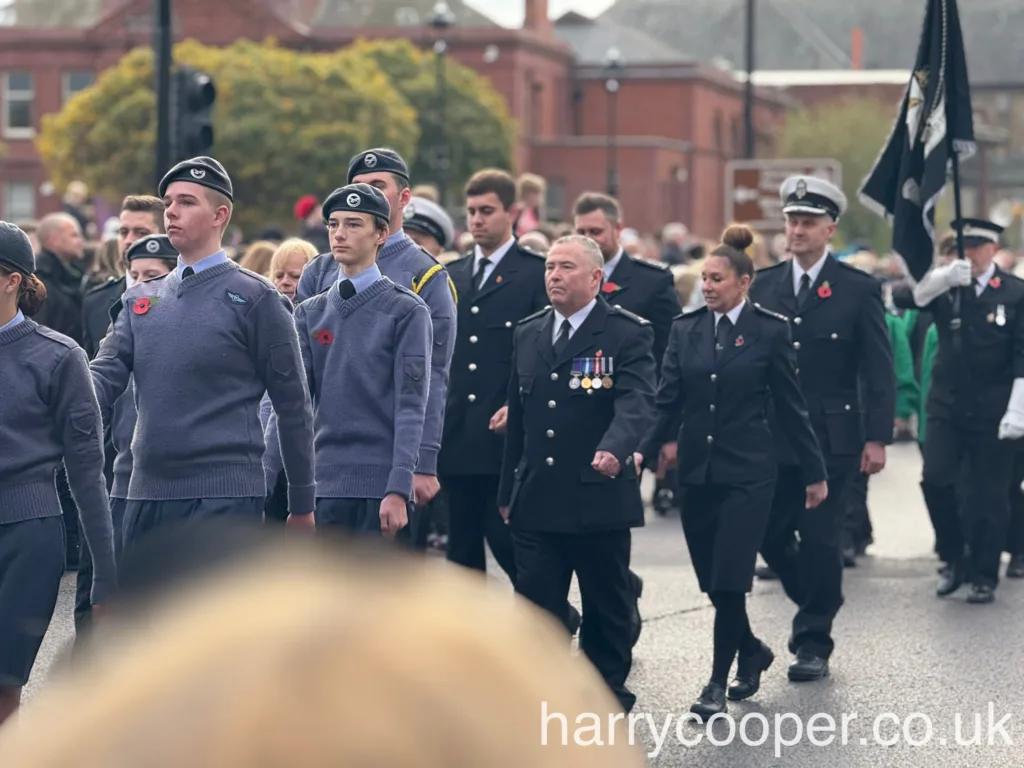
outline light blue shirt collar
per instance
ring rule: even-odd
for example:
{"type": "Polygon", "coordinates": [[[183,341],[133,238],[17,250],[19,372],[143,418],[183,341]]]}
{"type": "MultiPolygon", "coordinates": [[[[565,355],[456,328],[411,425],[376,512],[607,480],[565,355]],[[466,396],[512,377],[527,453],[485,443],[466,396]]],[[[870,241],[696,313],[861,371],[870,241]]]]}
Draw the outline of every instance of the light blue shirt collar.
{"type": "MultiPolygon", "coordinates": [[[[194,272],[197,273],[215,266],[228,262],[229,258],[224,250],[219,251],[191,265],[194,272]]],[[[181,279],[183,271],[188,265],[183,262],[179,256],[176,269],[179,279],[181,279]]]]}
{"type": "Polygon", "coordinates": [[[25,320],[24,313],[20,310],[18,310],[12,320],[0,327],[0,333],[8,330],[14,327],[25,320]]]}
{"type": "Polygon", "coordinates": [[[382,277],[382,273],[376,263],[375,263],[354,277],[347,277],[342,270],[339,270],[338,283],[347,279],[351,281],[357,293],[366,289],[382,277]]]}
{"type": "Polygon", "coordinates": [[[385,246],[390,245],[398,241],[403,239],[405,236],[404,229],[400,229],[395,232],[389,235],[385,242],[385,246]]]}

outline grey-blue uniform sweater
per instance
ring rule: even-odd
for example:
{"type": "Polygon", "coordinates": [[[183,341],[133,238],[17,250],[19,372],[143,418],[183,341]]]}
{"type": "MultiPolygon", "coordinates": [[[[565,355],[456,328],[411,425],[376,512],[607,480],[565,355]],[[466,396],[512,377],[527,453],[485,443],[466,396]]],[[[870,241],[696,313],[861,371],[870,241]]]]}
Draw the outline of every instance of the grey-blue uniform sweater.
{"type": "Polygon", "coordinates": [[[112,447],[116,453],[113,465],[113,480],[109,497],[116,499],[127,499],[132,471],[132,461],[131,444],[134,434],[137,417],[135,401],[134,383],[132,380],[124,393],[113,404],[110,426],[112,447]]]}
{"type": "MultiPolygon", "coordinates": [[[[456,332],[456,301],[454,288],[444,267],[412,240],[403,233],[391,236],[378,255],[376,264],[383,275],[402,287],[409,288],[425,302],[429,308],[433,329],[430,387],[426,418],[418,457],[417,474],[436,475],[438,454],[440,449],[451,362],[454,351],[456,332]]],[[[318,256],[305,266],[297,290],[297,301],[301,302],[324,291],[338,280],[339,265],[330,252],[318,256]]]]}
{"type": "Polygon", "coordinates": [[[94,564],[92,600],[101,604],[116,590],[117,582],[113,551],[112,526],[104,476],[103,437],[99,411],[85,352],[71,339],[27,319],[0,332],[0,524],[10,524],[32,519],[62,515],[54,479],[62,460],[94,564]]]}
{"type": "Polygon", "coordinates": [[[122,307],[91,366],[104,422],[109,423],[111,406],[133,379],[138,416],[131,447],[133,464],[128,499],[141,500],[264,497],[266,492],[262,462],[264,447],[259,402],[268,391],[280,420],[283,461],[289,479],[289,510],[301,514],[312,511],[316,499],[313,480],[312,413],[295,328],[287,300],[265,279],[228,261],[181,280],[176,272],[134,286],[122,298],[122,307]]]}
{"type": "MultiPolygon", "coordinates": [[[[424,302],[411,291],[383,276],[348,300],[342,298],[336,285],[296,307],[295,318],[314,407],[317,498],[381,498],[393,492],[410,501],[426,413],[431,372],[432,329],[429,311],[424,302]]],[[[268,478],[276,478],[279,467],[276,436],[278,415],[275,411],[268,424],[266,468],[268,478]]]]}

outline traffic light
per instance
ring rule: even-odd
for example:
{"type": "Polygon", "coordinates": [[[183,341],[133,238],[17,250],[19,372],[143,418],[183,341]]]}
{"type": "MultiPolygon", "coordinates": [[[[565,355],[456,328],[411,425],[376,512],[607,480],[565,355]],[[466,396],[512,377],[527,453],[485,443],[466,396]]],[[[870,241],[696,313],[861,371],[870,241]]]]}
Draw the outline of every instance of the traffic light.
{"type": "Polygon", "coordinates": [[[196,156],[208,154],[213,145],[214,137],[212,122],[212,110],[216,97],[216,90],[210,77],[204,73],[187,67],[181,67],[176,71],[174,81],[174,107],[175,111],[174,152],[176,162],[196,156]]]}

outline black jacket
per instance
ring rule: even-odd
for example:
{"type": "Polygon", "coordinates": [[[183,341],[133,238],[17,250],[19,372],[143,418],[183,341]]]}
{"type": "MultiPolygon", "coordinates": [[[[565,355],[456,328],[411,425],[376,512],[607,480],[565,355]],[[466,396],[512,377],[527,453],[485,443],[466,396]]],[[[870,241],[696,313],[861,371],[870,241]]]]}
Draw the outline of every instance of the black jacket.
{"type": "Polygon", "coordinates": [[[113,307],[119,303],[121,297],[126,289],[126,281],[124,277],[116,278],[111,277],[107,282],[88,291],[83,298],[82,320],[83,328],[83,346],[90,359],[96,356],[100,343],[105,336],[111,324],[110,312],[113,307]]]}
{"type": "Polygon", "coordinates": [[[550,307],[523,321],[516,329],[512,376],[508,384],[509,416],[498,498],[499,506],[510,506],[510,525],[519,530],[577,533],[643,526],[644,512],[633,454],[654,420],[655,365],[652,353],[653,331],[649,321],[609,305],[600,298],[557,358],[553,349],[554,312],[550,307]],[[572,373],[584,371],[583,360],[603,359],[611,386],[606,382],[599,388],[572,385],[586,380],[572,373]],[[607,451],[619,460],[621,471],[614,479],[604,476],[590,466],[596,451],[607,451]]]}
{"type": "Polygon", "coordinates": [[[772,402],[780,425],[796,452],[806,485],[826,480],[826,470],[817,439],[811,427],[795,370],[797,361],[786,319],[747,302],[716,357],[714,313],[705,307],[680,315],[673,324],[657,397],[658,422],[644,450],[645,464],[654,462],[663,443],[678,440],[677,474],[681,484],[699,485],[708,483],[743,485],[773,478],[777,471],[776,444],[767,418],[772,402]],[[678,436],[670,433],[682,416],[678,436]]]}
{"type": "Polygon", "coordinates": [[[680,312],[681,306],[675,289],[673,275],[667,264],[654,262],[632,256],[624,252],[608,280],[602,285],[602,295],[612,306],[619,306],[650,321],[654,332],[653,354],[659,371],[662,363],[673,319],[680,312]]]}
{"type": "Polygon", "coordinates": [[[33,319],[37,322],[69,337],[81,345],[83,341],[82,312],[82,303],[83,299],[82,284],[83,275],[78,269],[65,265],[56,255],[44,250],[37,255],[35,275],[43,282],[47,290],[47,297],[40,311],[33,319]]]}
{"type": "MultiPolygon", "coordinates": [[[[757,273],[750,292],[750,300],[789,319],[800,383],[811,421],[827,463],[836,462],[848,464],[862,452],[865,441],[892,444],[895,407],[895,375],[891,343],[886,322],[881,283],[874,277],[840,262],[829,254],[804,306],[798,309],[793,283],[792,263],[788,261],[763,269],[757,273]]],[[[791,465],[800,463],[776,418],[772,417],[772,426],[779,450],[779,463],[791,465]]]]}

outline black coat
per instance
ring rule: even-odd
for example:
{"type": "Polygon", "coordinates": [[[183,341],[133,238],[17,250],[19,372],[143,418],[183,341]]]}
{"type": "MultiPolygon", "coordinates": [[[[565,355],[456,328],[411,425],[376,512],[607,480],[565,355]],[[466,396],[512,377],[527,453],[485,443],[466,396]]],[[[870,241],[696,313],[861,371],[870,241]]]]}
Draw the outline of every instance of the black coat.
{"type": "Polygon", "coordinates": [[[654,420],[655,365],[652,352],[653,332],[649,321],[610,305],[600,298],[557,358],[553,349],[554,310],[548,308],[521,323],[516,330],[512,377],[508,383],[509,416],[498,498],[499,506],[510,506],[510,524],[516,530],[573,533],[642,527],[645,514],[633,455],[654,420]],[[575,360],[604,358],[611,371],[612,386],[598,389],[571,385],[575,360]],[[607,451],[619,460],[621,471],[614,479],[604,476],[590,466],[596,451],[607,451]]]}
{"type": "MultiPolygon", "coordinates": [[[[791,319],[790,328],[797,357],[797,371],[810,418],[827,464],[837,463],[847,465],[860,454],[866,441],[892,444],[896,389],[892,349],[885,317],[881,283],[874,277],[828,256],[803,308],[797,307],[791,262],[787,261],[758,272],[750,291],[751,301],[791,319]]],[[[800,463],[776,417],[770,416],[772,428],[779,451],[779,463],[790,465],[800,463]]]]}
{"type": "Polygon", "coordinates": [[[659,372],[662,363],[673,319],[680,311],[681,307],[678,295],[675,289],[673,276],[667,264],[634,257],[624,252],[608,280],[602,285],[602,295],[612,306],[619,306],[650,321],[654,331],[653,352],[659,372]]]}
{"type": "Polygon", "coordinates": [[[71,266],[66,266],[56,255],[44,250],[37,255],[35,275],[46,285],[47,297],[41,309],[33,319],[37,322],[69,337],[81,345],[83,341],[82,314],[82,304],[83,298],[82,283],[83,273],[71,266]]]}
{"type": "Polygon", "coordinates": [[[545,261],[542,255],[520,247],[517,242],[504,255],[475,295],[472,290],[473,252],[447,265],[448,273],[456,288],[458,299],[457,333],[450,374],[446,412],[438,467],[440,475],[499,475],[504,436],[489,429],[490,418],[505,404],[511,366],[513,334],[517,323],[547,305],[544,281],[545,261]]]}
{"type": "Polygon", "coordinates": [[[662,443],[678,440],[677,474],[680,484],[705,484],[748,485],[775,478],[777,470],[776,446],[767,417],[772,402],[780,425],[796,452],[806,485],[826,480],[824,461],[810,422],[795,371],[797,361],[786,319],[747,302],[716,360],[714,313],[705,307],[680,315],[673,324],[657,397],[658,422],[644,451],[646,464],[653,462],[662,443]],[[672,426],[682,417],[678,436],[671,434],[672,426]]]}
{"type": "Polygon", "coordinates": [[[82,318],[83,330],[83,347],[91,360],[95,356],[101,341],[105,336],[111,324],[110,311],[115,304],[119,304],[121,297],[126,289],[126,281],[124,277],[116,278],[111,277],[107,282],[88,291],[83,298],[82,318]]]}
{"type": "MultiPolygon", "coordinates": [[[[956,354],[952,324],[954,317],[953,292],[944,293],[922,308],[930,313],[935,322],[938,338],[927,405],[927,415],[990,431],[997,429],[1007,407],[1014,379],[1024,377],[1024,281],[997,268],[994,275],[979,297],[972,288],[960,291],[961,351],[956,354]]],[[[910,286],[900,286],[893,291],[893,302],[902,307],[915,307],[910,286]]]]}

